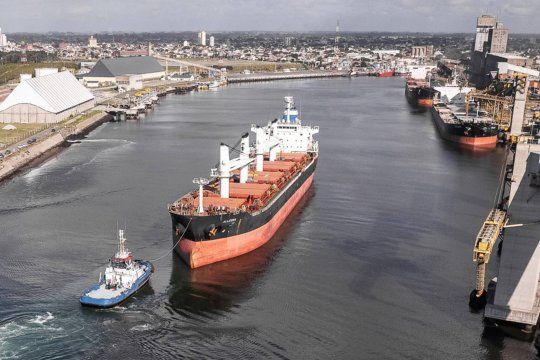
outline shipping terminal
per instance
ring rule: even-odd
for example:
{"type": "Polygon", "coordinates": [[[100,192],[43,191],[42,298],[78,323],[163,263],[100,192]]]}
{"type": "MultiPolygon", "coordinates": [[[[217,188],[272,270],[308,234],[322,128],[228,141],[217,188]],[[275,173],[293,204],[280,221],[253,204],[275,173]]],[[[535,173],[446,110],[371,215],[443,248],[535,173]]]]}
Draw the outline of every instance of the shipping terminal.
{"type": "Polygon", "coordinates": [[[167,207],[171,216],[174,249],[192,269],[243,255],[265,244],[276,232],[312,184],[318,157],[318,143],[313,136],[319,132],[319,126],[303,126],[292,96],[286,96],[283,116],[270,122],[265,126],[251,125],[251,130],[256,136],[255,145],[250,145],[249,133],[245,133],[234,147],[221,142],[219,163],[210,172],[210,179],[196,177],[193,181],[199,188],[183,196],[167,207]],[[238,156],[232,158],[231,153],[238,156]]]}

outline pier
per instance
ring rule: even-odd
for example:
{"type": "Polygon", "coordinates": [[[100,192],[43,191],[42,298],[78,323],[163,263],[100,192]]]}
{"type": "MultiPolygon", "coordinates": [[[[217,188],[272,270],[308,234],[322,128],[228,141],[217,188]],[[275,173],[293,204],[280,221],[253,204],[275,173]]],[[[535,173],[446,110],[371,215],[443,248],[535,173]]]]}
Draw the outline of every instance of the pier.
{"type": "Polygon", "coordinates": [[[227,79],[229,83],[254,82],[265,81],[278,80],[297,79],[318,78],[341,77],[345,77],[350,74],[346,71],[297,71],[299,72],[262,73],[242,74],[238,74],[230,75],[227,79]]]}
{"type": "Polygon", "coordinates": [[[512,332],[516,329],[527,338],[533,335],[540,313],[540,297],[538,285],[540,270],[540,239],[537,235],[540,231],[540,199],[539,195],[540,175],[540,144],[519,143],[516,147],[512,177],[512,185],[510,191],[509,205],[507,214],[509,221],[504,230],[504,245],[501,255],[497,278],[493,280],[488,288],[487,301],[484,316],[490,325],[512,332]]]}

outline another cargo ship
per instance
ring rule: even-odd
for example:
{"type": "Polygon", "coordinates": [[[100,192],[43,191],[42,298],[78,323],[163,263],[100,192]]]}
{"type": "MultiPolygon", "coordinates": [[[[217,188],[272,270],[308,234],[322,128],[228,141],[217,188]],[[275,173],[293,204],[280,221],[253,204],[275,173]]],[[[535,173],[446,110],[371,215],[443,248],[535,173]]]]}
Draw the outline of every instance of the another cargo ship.
{"type": "Polygon", "coordinates": [[[419,80],[411,78],[406,79],[405,94],[408,102],[413,106],[418,107],[431,108],[433,104],[434,91],[431,87],[429,83],[423,80],[419,80]]]}
{"type": "Polygon", "coordinates": [[[386,69],[385,70],[381,70],[376,73],[378,77],[393,77],[394,75],[394,70],[390,70],[386,69]]]}
{"type": "Polygon", "coordinates": [[[485,148],[491,148],[495,147],[497,142],[499,129],[495,121],[484,112],[477,109],[466,109],[462,106],[454,105],[450,104],[448,105],[442,102],[436,102],[431,109],[433,119],[437,127],[439,132],[444,139],[472,147],[485,148]],[[468,110],[472,110],[470,114],[468,110]]]}
{"type": "Polygon", "coordinates": [[[176,251],[192,269],[245,254],[261,246],[271,238],[305,194],[312,184],[318,157],[318,142],[312,137],[319,132],[319,126],[302,126],[292,97],[285,97],[286,108],[281,119],[276,119],[263,127],[252,125],[250,130],[256,134],[256,146],[250,146],[249,133],[244,134],[239,143],[240,147],[220,144],[220,162],[210,173],[211,179],[197,178],[193,182],[199,185],[199,189],[186,194],[169,206],[169,210],[172,220],[173,243],[176,251]],[[236,151],[238,157],[230,159],[230,150],[236,151]]]}

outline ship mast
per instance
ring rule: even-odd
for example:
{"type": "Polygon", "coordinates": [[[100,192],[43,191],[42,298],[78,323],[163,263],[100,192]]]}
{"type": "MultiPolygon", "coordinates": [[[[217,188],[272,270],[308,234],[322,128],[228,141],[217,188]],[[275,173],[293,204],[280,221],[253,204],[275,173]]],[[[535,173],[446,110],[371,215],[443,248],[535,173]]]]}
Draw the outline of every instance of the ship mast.
{"type": "Polygon", "coordinates": [[[118,237],[119,241],[118,248],[118,253],[122,255],[123,254],[126,252],[125,249],[125,242],[126,240],[124,236],[124,231],[123,229],[119,229],[118,232],[118,237]]]}

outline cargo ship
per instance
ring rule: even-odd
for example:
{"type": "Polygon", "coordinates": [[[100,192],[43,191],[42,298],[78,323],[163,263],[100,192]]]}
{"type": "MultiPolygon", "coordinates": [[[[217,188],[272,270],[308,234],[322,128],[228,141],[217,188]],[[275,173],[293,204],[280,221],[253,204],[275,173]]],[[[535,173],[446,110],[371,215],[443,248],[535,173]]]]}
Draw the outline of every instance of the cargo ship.
{"type": "Polygon", "coordinates": [[[495,121],[484,112],[478,109],[474,109],[474,104],[471,105],[472,108],[467,109],[462,105],[446,104],[442,102],[435,102],[431,110],[433,120],[441,136],[446,140],[466,145],[466,146],[476,148],[485,148],[487,149],[495,147],[497,142],[499,129],[495,121]]]}
{"type": "Polygon", "coordinates": [[[411,105],[416,107],[431,108],[433,104],[434,91],[431,87],[429,83],[423,80],[408,78],[406,81],[405,91],[405,95],[407,100],[411,105]]]}
{"type": "Polygon", "coordinates": [[[210,179],[196,177],[193,181],[199,188],[183,196],[168,207],[172,222],[173,243],[174,249],[191,268],[196,268],[245,254],[263,245],[272,237],[306,193],[312,184],[318,159],[318,141],[314,140],[314,135],[319,133],[319,126],[303,126],[292,97],[286,96],[283,116],[270,122],[266,126],[251,125],[251,130],[256,136],[255,144],[251,147],[249,133],[245,133],[234,147],[221,143],[219,163],[210,172],[210,179]]]}
{"type": "Polygon", "coordinates": [[[377,77],[393,77],[394,75],[394,70],[381,70],[377,72],[377,77]]]}

